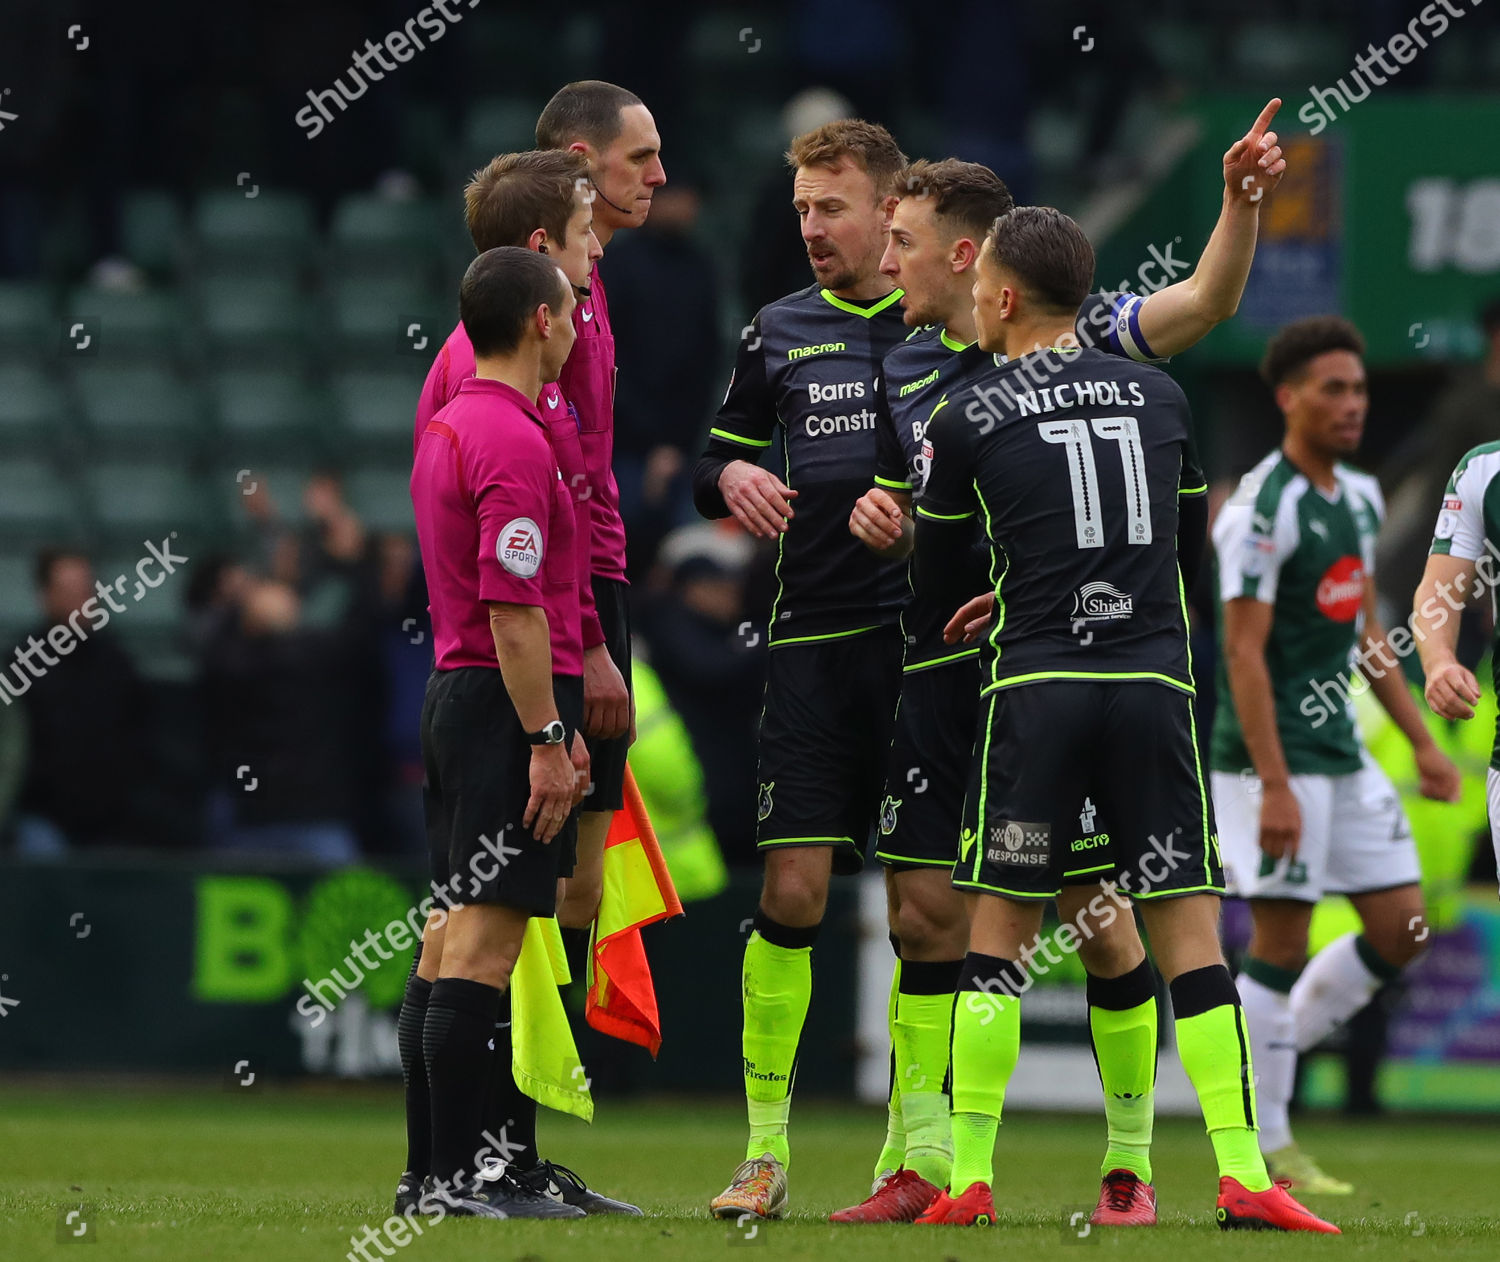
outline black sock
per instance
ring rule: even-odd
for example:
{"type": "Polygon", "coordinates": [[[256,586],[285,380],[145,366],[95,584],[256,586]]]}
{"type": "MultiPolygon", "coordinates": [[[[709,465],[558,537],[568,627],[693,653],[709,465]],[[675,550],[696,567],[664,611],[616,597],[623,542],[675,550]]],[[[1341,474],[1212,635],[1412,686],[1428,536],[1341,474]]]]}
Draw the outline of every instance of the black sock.
{"type": "Polygon", "coordinates": [[[510,990],[502,995],[493,1033],[494,1050],[487,1071],[488,1080],[483,1113],[483,1128],[487,1134],[485,1141],[500,1159],[523,1169],[535,1166],[539,1159],[536,1144],[537,1104],[516,1085],[513,1071],[510,990]]]}
{"type": "Polygon", "coordinates": [[[433,984],[415,975],[418,961],[414,961],[397,1021],[397,1038],[404,1083],[408,1154],[405,1169],[420,1179],[430,1172],[431,1140],[431,1118],[429,1088],[423,1049],[423,1031],[433,984]]]}
{"type": "Polygon", "coordinates": [[[429,1085],[431,1121],[431,1174],[437,1179],[450,1183],[461,1172],[468,1178],[476,1173],[473,1168],[480,1143],[479,1106],[485,1093],[491,1055],[489,1048],[500,1000],[498,989],[466,978],[440,978],[431,988],[423,1034],[423,1047],[429,1085]]]}

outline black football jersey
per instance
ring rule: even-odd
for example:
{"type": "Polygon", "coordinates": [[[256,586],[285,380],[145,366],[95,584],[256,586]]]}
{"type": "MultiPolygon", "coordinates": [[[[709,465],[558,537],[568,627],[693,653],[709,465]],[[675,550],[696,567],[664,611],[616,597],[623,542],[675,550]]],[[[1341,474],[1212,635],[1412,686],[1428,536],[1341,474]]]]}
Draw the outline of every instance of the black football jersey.
{"type": "Polygon", "coordinates": [[[1179,495],[1207,493],[1193,450],[1190,413],[1183,393],[1167,373],[1096,350],[1053,348],[972,373],[939,404],[927,427],[931,464],[917,511],[915,567],[920,590],[943,588],[942,575],[952,573],[954,529],[929,529],[929,523],[951,524],[977,520],[990,544],[997,610],[986,650],[984,691],[1046,679],[1152,680],[1192,691],[1185,604],[1176,551],[1179,495]]]}
{"type": "MultiPolygon", "coordinates": [[[[872,486],[876,465],[878,401],[884,355],[907,336],[896,291],[868,304],[850,303],[815,285],[764,307],[742,336],[733,378],[713,425],[705,459],[757,461],[771,446],[779,426],[785,455],[784,482],[798,493],[788,530],[781,536],[777,570],[779,590],[771,618],[770,645],[844,636],[897,622],[908,592],[904,562],[879,559],[851,535],[847,523],[856,500],[872,486]]],[[[720,496],[711,510],[727,516],[720,496]]]]}
{"type": "MultiPolygon", "coordinates": [[[[965,346],[934,325],[916,331],[885,358],[883,390],[887,406],[879,420],[876,486],[912,493],[915,503],[921,500],[928,464],[925,436],[928,421],[936,404],[970,375],[1003,361],[973,345],[965,346]]],[[[1074,325],[1080,344],[1142,362],[1155,359],[1139,329],[1139,313],[1145,298],[1136,294],[1096,292],[1086,297],[1074,325]]],[[[954,611],[918,597],[911,600],[901,618],[907,641],[905,671],[921,670],[980,653],[980,646],[946,645],[941,632],[954,611]]],[[[976,541],[983,533],[976,528],[976,541]]]]}

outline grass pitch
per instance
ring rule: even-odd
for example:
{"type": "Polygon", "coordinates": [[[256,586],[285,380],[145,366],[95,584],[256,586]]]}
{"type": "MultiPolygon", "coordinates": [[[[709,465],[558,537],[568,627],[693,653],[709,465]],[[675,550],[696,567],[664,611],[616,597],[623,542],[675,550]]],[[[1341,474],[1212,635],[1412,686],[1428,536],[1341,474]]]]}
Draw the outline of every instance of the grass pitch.
{"type": "MultiPolygon", "coordinates": [[[[646,1262],[736,1258],[725,1249],[754,1248],[748,1259],[887,1260],[1060,1259],[1267,1258],[1493,1259],[1500,1255],[1500,1214],[1495,1206],[1500,1140],[1493,1123],[1303,1120],[1298,1137],[1334,1172],[1357,1183],[1356,1195],[1313,1202],[1347,1232],[1341,1239],[1219,1232],[1214,1225],[1211,1149],[1198,1124],[1174,1119],[1159,1123],[1154,1163],[1163,1224],[1154,1230],[1094,1231],[1082,1238],[1065,1227],[1071,1212],[1093,1207],[1103,1122],[1090,1117],[1019,1115],[1006,1121],[997,1151],[997,1228],[834,1227],[823,1216],[863,1195],[883,1129],[883,1112],[802,1101],[793,1113],[792,1215],[753,1233],[708,1218],[705,1201],[725,1184],[742,1150],[741,1107],[733,1102],[663,1099],[626,1105],[603,1100],[594,1127],[548,1114],[541,1123],[544,1152],[576,1168],[601,1189],[635,1200],[650,1212],[645,1220],[597,1219],[568,1223],[446,1221],[393,1253],[404,1261],[564,1262],[615,1258],[646,1262]]],[[[118,1259],[334,1262],[349,1253],[351,1235],[385,1220],[404,1151],[399,1092],[393,1088],[302,1087],[238,1093],[197,1087],[67,1085],[0,1088],[0,1259],[70,1261],[69,1244],[93,1242],[83,1262],[118,1259]]]]}

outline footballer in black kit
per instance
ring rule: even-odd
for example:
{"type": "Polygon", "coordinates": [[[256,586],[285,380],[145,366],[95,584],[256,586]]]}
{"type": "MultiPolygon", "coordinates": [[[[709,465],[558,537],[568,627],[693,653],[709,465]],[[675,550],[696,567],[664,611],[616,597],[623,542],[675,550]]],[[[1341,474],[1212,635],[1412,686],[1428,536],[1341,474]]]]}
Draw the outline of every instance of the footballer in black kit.
{"type": "Polygon", "coordinates": [[[1091,349],[1050,348],[970,375],[934,412],[926,432],[931,464],[917,511],[914,581],[921,599],[952,608],[972,594],[968,555],[977,521],[990,545],[996,609],[982,658],[981,707],[954,883],[961,888],[1029,900],[1056,896],[1063,882],[1078,815],[1089,798],[1111,825],[1114,864],[1124,890],[1138,897],[1222,891],[1223,879],[1193,719],[1186,605],[1178,558],[1179,496],[1203,496],[1207,491],[1192,450],[1190,413],[1180,388],[1164,372],[1091,349]]]}
{"type": "Polygon", "coordinates": [[[851,302],[815,285],[763,307],[741,339],[734,375],[694,474],[694,502],[705,517],[730,515],[718,484],[722,469],[733,460],[759,461],[781,430],[786,485],[798,493],[794,526],[779,538],[778,589],[769,627],[770,659],[760,737],[758,846],[833,845],[835,872],[858,872],[878,802],[901,676],[902,640],[899,621],[908,590],[904,562],[876,557],[848,533],[853,503],[868,489],[876,462],[878,392],[884,355],[906,337],[897,290],[866,304],[851,302]]]}
{"type": "MultiPolygon", "coordinates": [[[[888,762],[885,795],[881,805],[877,858],[894,869],[951,866],[955,857],[979,707],[979,646],[945,644],[943,630],[958,604],[943,605],[918,595],[911,599],[902,616],[906,650],[900,702],[888,762]]],[[[964,347],[938,327],[918,329],[886,356],[875,485],[922,500],[929,460],[925,431],[935,407],[968,379],[994,367],[997,358],[975,346],[964,347]]],[[[1075,322],[1080,343],[1143,362],[1155,359],[1140,330],[1139,313],[1147,298],[1129,293],[1094,293],[1087,298],[1075,322]]],[[[1067,840],[1074,854],[1065,867],[1070,880],[1109,869],[1105,826],[1086,802],[1067,840]]],[[[971,596],[987,586],[990,553],[983,532],[970,522],[971,596]]]]}

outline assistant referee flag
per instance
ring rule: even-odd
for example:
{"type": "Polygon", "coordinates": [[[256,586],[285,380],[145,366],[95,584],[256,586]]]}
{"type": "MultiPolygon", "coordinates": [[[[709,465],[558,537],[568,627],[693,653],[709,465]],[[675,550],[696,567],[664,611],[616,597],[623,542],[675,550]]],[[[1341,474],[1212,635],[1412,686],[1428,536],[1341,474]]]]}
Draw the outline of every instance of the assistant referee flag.
{"type": "Polygon", "coordinates": [[[654,986],[640,931],[646,925],[684,913],[633,775],[626,765],[623,809],[615,812],[605,844],[601,903],[594,929],[586,1013],[589,1024],[600,1032],[647,1048],[655,1057],[662,1041],[654,986]]]}

